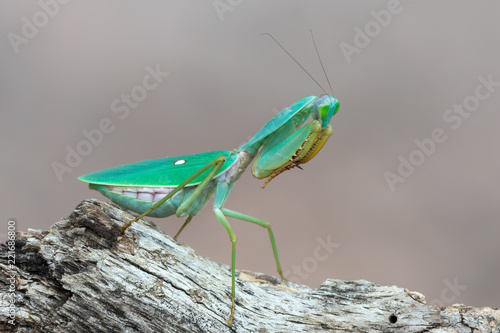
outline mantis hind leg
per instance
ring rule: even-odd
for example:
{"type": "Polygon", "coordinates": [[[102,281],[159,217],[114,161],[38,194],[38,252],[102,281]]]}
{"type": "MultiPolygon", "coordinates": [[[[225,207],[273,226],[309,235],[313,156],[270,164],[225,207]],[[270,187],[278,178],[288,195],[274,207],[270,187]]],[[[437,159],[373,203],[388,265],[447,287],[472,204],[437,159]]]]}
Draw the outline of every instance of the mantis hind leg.
{"type": "Polygon", "coordinates": [[[190,214],[184,223],[174,237],[174,238],[176,241],[178,237],[183,230],[191,220],[193,216],[191,215],[190,214]]]}

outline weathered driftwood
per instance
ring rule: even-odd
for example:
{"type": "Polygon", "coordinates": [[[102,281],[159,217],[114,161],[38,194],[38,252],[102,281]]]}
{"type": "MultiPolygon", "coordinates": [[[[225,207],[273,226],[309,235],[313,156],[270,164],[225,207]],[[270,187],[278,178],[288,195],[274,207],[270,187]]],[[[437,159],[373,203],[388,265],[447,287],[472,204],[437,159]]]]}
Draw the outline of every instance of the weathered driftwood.
{"type": "Polygon", "coordinates": [[[233,326],[229,329],[226,324],[230,309],[230,272],[228,267],[199,256],[190,247],[177,242],[146,219],[134,224],[123,236],[118,233],[121,225],[133,217],[115,206],[95,200],[86,200],[81,203],[69,217],[60,221],[45,231],[30,230],[17,235],[15,278],[16,282],[15,301],[17,308],[14,327],[8,324],[6,300],[12,295],[6,291],[11,274],[4,254],[0,261],[0,279],[2,306],[0,310],[0,332],[14,329],[21,332],[231,332],[440,332],[500,332],[500,309],[477,308],[455,305],[444,308],[426,305],[424,295],[394,286],[382,286],[366,281],[327,280],[317,289],[285,282],[269,276],[248,272],[239,272],[236,297],[236,314],[233,326]]]}

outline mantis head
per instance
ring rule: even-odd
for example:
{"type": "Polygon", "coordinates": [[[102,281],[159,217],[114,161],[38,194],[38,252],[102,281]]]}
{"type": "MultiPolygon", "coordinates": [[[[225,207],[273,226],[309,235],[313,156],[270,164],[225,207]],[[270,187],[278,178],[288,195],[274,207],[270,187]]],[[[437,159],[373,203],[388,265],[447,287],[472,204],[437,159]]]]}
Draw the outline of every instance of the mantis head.
{"type": "Polygon", "coordinates": [[[318,97],[314,103],[313,108],[313,116],[312,114],[313,119],[318,120],[321,124],[322,129],[329,125],[331,119],[333,115],[337,113],[339,109],[339,101],[334,97],[326,94],[318,97]]]}

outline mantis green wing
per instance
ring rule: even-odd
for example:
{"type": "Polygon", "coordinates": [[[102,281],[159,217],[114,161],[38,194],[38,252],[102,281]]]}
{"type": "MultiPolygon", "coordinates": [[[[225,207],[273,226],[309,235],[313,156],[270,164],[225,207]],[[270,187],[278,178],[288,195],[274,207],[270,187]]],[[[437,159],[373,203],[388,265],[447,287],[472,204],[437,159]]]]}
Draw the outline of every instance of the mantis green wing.
{"type": "MultiPolygon", "coordinates": [[[[221,155],[227,158],[231,152],[227,150],[220,150],[194,154],[160,158],[131,163],[106,169],[80,176],[78,179],[88,183],[105,185],[156,187],[176,186],[203,166],[217,157],[221,155]]],[[[189,183],[191,185],[198,183],[206,176],[208,170],[189,183]]],[[[222,167],[220,172],[222,172],[234,162],[234,159],[228,158],[222,167]]]]}
{"type": "MultiPolygon", "coordinates": [[[[208,163],[222,155],[226,160],[214,178],[227,171],[235,161],[235,155],[231,155],[231,151],[224,150],[220,151],[213,151],[190,155],[160,158],[127,164],[91,173],[77,178],[80,180],[89,183],[89,187],[98,191],[120,206],[141,214],[151,209],[154,205],[173,191],[186,179],[208,163]]],[[[208,169],[186,184],[173,198],[146,215],[155,217],[166,217],[177,213],[179,206],[187,199],[209,172],[208,169]]],[[[216,188],[213,183],[187,210],[182,212],[180,216],[195,215],[204,205],[216,188]]]]}

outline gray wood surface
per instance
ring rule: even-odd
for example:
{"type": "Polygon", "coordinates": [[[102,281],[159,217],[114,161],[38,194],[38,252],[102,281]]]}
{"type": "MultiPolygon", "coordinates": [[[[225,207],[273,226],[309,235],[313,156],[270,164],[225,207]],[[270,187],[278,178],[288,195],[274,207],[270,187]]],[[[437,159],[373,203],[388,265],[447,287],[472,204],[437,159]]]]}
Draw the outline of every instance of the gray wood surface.
{"type": "Polygon", "coordinates": [[[491,308],[474,308],[461,305],[454,305],[443,308],[427,305],[422,294],[394,286],[383,286],[363,280],[353,281],[327,280],[317,289],[282,281],[274,277],[252,272],[238,271],[235,320],[231,328],[227,327],[226,322],[230,312],[230,269],[200,256],[189,247],[176,241],[149,221],[143,220],[133,224],[123,236],[119,234],[120,225],[134,217],[115,206],[92,199],[83,201],[68,218],[63,219],[45,231],[33,230],[18,233],[16,243],[16,268],[11,272],[7,264],[6,245],[1,246],[0,297],[0,331],[35,332],[495,332],[500,333],[500,310],[491,308]],[[16,311],[14,327],[9,324],[7,298],[15,296],[16,311]],[[16,290],[12,293],[7,291],[11,275],[15,277],[16,290]]]}

